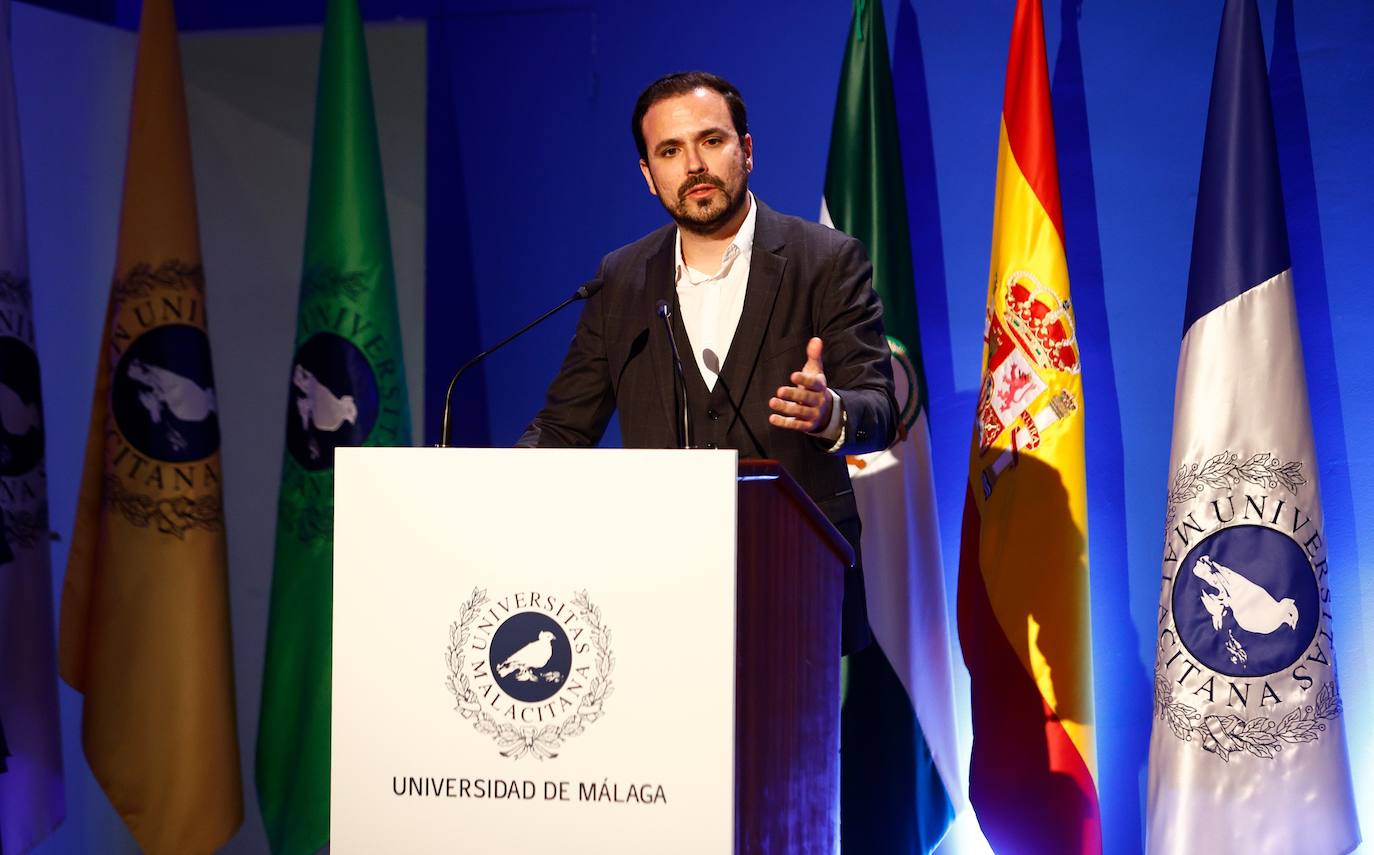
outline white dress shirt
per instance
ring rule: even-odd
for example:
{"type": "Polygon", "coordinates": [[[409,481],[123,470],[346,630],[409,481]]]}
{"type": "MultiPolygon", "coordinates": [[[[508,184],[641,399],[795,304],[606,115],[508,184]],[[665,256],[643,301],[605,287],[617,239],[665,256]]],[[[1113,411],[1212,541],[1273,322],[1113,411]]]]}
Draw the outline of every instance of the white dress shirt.
{"type": "Polygon", "coordinates": [[[714,389],[718,374],[708,368],[707,351],[713,352],[717,358],[712,361],[718,371],[726,359],[742,313],[751,261],[756,223],[757,205],[751,193],[749,199],[749,211],[739,230],[723,255],[721,265],[715,273],[708,274],[687,266],[683,259],[680,229],[675,239],[676,289],[681,315],[695,360],[708,388],[714,389]]]}
{"type": "MultiPolygon", "coordinates": [[[[681,315],[693,357],[708,388],[714,390],[718,374],[707,366],[713,363],[718,370],[722,370],[742,314],[752,256],[756,225],[757,203],[750,192],[748,213],[739,230],[724,253],[719,269],[713,273],[706,273],[690,267],[683,260],[680,228],[675,237],[676,289],[681,315]],[[707,358],[708,351],[716,356],[712,361],[707,358]]],[[[838,450],[843,443],[841,404],[837,393],[830,389],[832,404],[830,419],[824,430],[817,432],[816,436],[834,441],[831,451],[838,450]]],[[[799,368],[805,363],[806,355],[803,351],[797,355],[799,368]]]]}

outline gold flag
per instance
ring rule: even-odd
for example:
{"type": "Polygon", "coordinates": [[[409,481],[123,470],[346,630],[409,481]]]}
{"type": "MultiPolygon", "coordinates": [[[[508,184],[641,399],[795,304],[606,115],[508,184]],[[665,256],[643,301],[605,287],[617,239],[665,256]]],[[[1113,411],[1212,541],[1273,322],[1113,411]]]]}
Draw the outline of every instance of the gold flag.
{"type": "Polygon", "coordinates": [[[59,652],[62,678],[84,695],[83,746],[92,771],[144,851],[151,853],[209,853],[225,843],[241,823],[243,811],[235,712],[221,481],[218,405],[212,373],[186,111],[174,13],[170,0],[146,0],[140,29],[116,266],[100,353],[78,510],[62,599],[59,652]]]}

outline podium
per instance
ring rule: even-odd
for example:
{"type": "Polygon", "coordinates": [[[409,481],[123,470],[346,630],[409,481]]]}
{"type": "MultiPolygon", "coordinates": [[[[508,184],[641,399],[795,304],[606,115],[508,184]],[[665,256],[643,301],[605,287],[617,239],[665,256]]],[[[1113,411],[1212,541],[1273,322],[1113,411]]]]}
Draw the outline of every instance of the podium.
{"type": "Polygon", "coordinates": [[[854,557],[849,547],[794,482],[773,462],[739,461],[734,451],[340,448],[336,458],[331,803],[331,844],[334,853],[490,851],[584,853],[834,852],[838,825],[839,676],[842,575],[854,557]]]}

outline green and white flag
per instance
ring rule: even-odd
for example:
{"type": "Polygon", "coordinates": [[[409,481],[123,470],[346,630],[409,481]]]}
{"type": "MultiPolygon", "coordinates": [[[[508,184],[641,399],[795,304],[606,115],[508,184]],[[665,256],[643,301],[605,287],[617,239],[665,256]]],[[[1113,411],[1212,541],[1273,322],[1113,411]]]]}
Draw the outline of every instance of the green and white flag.
{"type": "Polygon", "coordinates": [[[821,216],[822,222],[862,240],[874,264],[874,284],[882,300],[902,418],[900,439],[886,451],[850,458],[850,472],[864,525],[862,549],[869,618],[877,643],[847,658],[841,734],[841,842],[844,853],[929,852],[941,841],[962,801],[956,747],[946,600],[932,473],[927,413],[928,397],[921,359],[908,220],[892,81],[881,2],[856,0],[836,103],[821,216]]]}
{"type": "Polygon", "coordinates": [[[314,853],[328,842],[329,826],[334,449],[341,446],[409,445],[411,429],[379,150],[365,44],[357,0],[330,0],[325,23],[316,109],[307,228],[294,357],[289,372],[285,455],[279,500],[274,573],[258,739],[256,777],[258,798],[273,853],[314,853]]]}

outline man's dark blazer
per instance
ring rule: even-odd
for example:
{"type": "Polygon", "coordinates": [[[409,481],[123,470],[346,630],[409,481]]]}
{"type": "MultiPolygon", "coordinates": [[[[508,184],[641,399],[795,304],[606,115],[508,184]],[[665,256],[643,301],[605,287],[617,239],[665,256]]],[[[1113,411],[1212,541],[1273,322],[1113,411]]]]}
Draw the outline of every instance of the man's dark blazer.
{"type": "MultiPolygon", "coordinates": [[[[871,284],[871,265],[861,242],[830,228],[778,213],[759,203],[743,312],[713,392],[706,389],[679,319],[675,335],[681,349],[697,446],[739,448],[747,455],[777,459],[858,551],[860,521],[844,455],[885,449],[895,438],[899,412],[894,395],[889,350],[883,333],[881,304],[871,284]],[[768,424],[769,400],[805,364],[807,341],[815,335],[824,341],[822,360],[828,385],[841,396],[847,420],[844,445],[837,453],[828,453],[831,442],[768,424]]],[[[676,448],[679,413],[669,337],[654,309],[661,299],[676,307],[674,223],[605,256],[598,275],[605,287],[587,302],[560,372],[549,388],[546,403],[517,444],[529,447],[588,447],[598,443],[614,410],[618,410],[623,446],[634,448],[676,448]]]]}

